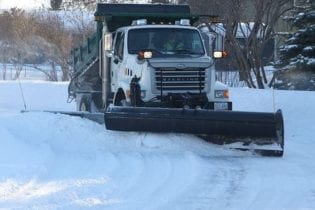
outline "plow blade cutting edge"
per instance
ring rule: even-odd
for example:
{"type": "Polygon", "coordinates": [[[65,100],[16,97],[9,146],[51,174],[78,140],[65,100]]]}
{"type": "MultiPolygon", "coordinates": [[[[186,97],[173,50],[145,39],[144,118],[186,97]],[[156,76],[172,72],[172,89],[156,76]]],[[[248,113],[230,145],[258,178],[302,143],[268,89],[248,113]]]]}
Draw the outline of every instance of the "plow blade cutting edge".
{"type": "Polygon", "coordinates": [[[284,132],[283,119],[281,109],[274,113],[231,111],[218,111],[199,109],[180,109],[137,107],[127,107],[109,106],[105,113],[105,125],[107,129],[112,130],[128,131],[151,132],[167,132],[196,134],[210,141],[221,144],[229,144],[242,149],[255,149],[269,151],[275,153],[271,155],[283,156],[284,136],[284,132]],[[235,144],[239,142],[243,144],[235,144]]]}

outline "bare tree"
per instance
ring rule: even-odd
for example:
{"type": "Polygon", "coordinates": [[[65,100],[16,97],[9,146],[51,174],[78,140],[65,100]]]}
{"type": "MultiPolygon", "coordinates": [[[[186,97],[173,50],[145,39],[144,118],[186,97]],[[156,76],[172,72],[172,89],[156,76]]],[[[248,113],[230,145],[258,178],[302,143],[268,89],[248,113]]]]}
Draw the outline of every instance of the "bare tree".
{"type": "Polygon", "coordinates": [[[220,15],[225,29],[225,40],[226,46],[229,50],[237,67],[246,83],[248,87],[255,88],[264,88],[269,82],[264,67],[263,57],[262,54],[267,45],[275,36],[275,26],[281,15],[290,9],[289,4],[292,0],[211,0],[202,0],[198,1],[188,0],[181,0],[180,3],[184,2],[190,4],[193,12],[199,14],[203,14],[220,15]],[[239,36],[243,36],[243,44],[238,40],[239,36]]]}
{"type": "Polygon", "coordinates": [[[95,30],[96,25],[94,22],[94,18],[93,14],[85,11],[80,10],[76,10],[78,11],[69,12],[65,12],[63,17],[66,22],[67,20],[68,25],[67,27],[71,28],[71,32],[73,36],[73,41],[74,45],[79,45],[77,44],[81,43],[87,39],[87,37],[91,35],[95,30]]]}
{"type": "Polygon", "coordinates": [[[5,80],[6,80],[7,69],[7,65],[9,57],[8,56],[9,38],[10,36],[8,30],[5,30],[9,28],[9,21],[8,14],[6,13],[4,13],[0,15],[0,38],[1,36],[0,43],[0,64],[1,62],[3,66],[2,70],[2,79],[5,80]]]}
{"type": "Polygon", "coordinates": [[[252,1],[254,8],[254,16],[252,17],[252,21],[248,21],[244,22],[242,19],[242,13],[247,10],[244,8],[245,4],[240,0],[231,0],[229,3],[230,13],[224,17],[224,23],[226,30],[226,43],[231,50],[236,61],[238,68],[248,87],[255,88],[264,88],[268,83],[268,79],[265,72],[262,53],[268,42],[274,38],[276,34],[274,30],[278,20],[284,12],[288,10],[287,4],[290,0],[256,0],[252,1]],[[237,39],[238,32],[244,37],[245,42],[241,44],[237,39]]]}
{"type": "Polygon", "coordinates": [[[72,48],[76,45],[75,41],[77,36],[80,35],[81,37],[81,41],[90,35],[92,31],[92,26],[90,26],[95,24],[88,24],[88,21],[80,19],[80,21],[76,22],[76,16],[69,16],[69,13],[63,13],[63,15],[55,13],[51,13],[47,14],[43,14],[38,18],[37,35],[43,38],[43,42],[45,45],[49,45],[45,53],[48,59],[48,62],[51,63],[52,69],[56,69],[56,66],[60,66],[62,73],[62,80],[65,81],[69,79],[70,67],[70,52],[72,48]]]}
{"type": "Polygon", "coordinates": [[[6,64],[10,63],[14,65],[16,71],[15,78],[17,78],[26,62],[33,63],[33,67],[45,74],[48,79],[54,81],[58,80],[57,75],[57,70],[62,69],[62,80],[69,80],[70,64],[70,52],[73,47],[87,38],[93,31],[95,24],[91,24],[92,18],[82,12],[71,12],[72,16],[67,12],[37,11],[27,12],[16,8],[6,11],[0,14],[0,62],[3,63],[5,71],[4,71],[2,76],[5,80],[6,72],[6,64]],[[44,62],[49,63],[51,67],[51,70],[43,69],[41,65],[37,65],[44,62]],[[78,14],[80,18],[76,18],[78,14]]]}
{"type": "MultiPolygon", "coordinates": [[[[62,80],[64,81],[69,79],[69,66],[68,57],[69,59],[68,53],[70,52],[71,44],[71,38],[67,32],[64,25],[63,19],[59,17],[56,13],[48,13],[44,14],[37,14],[37,18],[38,20],[35,34],[38,38],[39,44],[36,48],[44,54],[46,58],[46,62],[51,64],[52,69],[49,74],[52,75],[56,74],[55,71],[55,66],[57,65],[61,66],[62,74],[62,80]],[[42,51],[41,49],[41,48],[45,47],[46,49],[42,51]]],[[[50,79],[56,79],[55,75],[54,77],[49,76],[50,79]]]]}
{"type": "Polygon", "coordinates": [[[9,11],[4,12],[1,16],[1,27],[5,28],[1,32],[1,38],[2,36],[1,42],[2,47],[0,51],[2,62],[5,63],[4,65],[9,62],[15,66],[16,71],[14,79],[17,79],[22,69],[23,63],[27,58],[30,55],[28,46],[33,44],[28,42],[29,37],[34,31],[34,24],[35,19],[32,15],[28,15],[24,10],[14,8],[9,11]]]}

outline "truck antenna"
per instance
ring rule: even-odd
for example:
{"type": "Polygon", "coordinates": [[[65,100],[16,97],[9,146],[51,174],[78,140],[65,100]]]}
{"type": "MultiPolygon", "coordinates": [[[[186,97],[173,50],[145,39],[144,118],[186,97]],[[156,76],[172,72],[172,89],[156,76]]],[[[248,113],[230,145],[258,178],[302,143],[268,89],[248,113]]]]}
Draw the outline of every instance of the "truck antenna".
{"type": "Polygon", "coordinates": [[[275,91],[273,87],[272,86],[273,100],[272,98],[273,102],[273,112],[275,112],[275,91]]]}
{"type": "Polygon", "coordinates": [[[20,73],[17,78],[18,78],[19,88],[20,88],[21,96],[23,101],[24,107],[25,112],[27,109],[26,103],[23,90],[20,79],[20,73]]]}

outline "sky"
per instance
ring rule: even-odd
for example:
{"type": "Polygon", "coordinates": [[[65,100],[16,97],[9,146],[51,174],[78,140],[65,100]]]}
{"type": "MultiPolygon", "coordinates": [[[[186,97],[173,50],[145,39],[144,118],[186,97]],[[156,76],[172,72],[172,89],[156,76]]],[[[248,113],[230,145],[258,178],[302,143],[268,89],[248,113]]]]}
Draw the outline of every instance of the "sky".
{"type": "MultiPolygon", "coordinates": [[[[13,8],[14,7],[22,8],[27,10],[28,9],[33,9],[46,8],[50,8],[50,0],[0,0],[0,10],[13,8]]],[[[139,3],[145,3],[148,1],[146,0],[134,0],[134,2],[139,3]]],[[[126,2],[128,2],[127,0],[126,2]]]]}
{"type": "Polygon", "coordinates": [[[35,9],[46,8],[50,8],[50,0],[0,0],[0,10],[8,9],[16,7],[18,8],[29,9],[35,9]]]}

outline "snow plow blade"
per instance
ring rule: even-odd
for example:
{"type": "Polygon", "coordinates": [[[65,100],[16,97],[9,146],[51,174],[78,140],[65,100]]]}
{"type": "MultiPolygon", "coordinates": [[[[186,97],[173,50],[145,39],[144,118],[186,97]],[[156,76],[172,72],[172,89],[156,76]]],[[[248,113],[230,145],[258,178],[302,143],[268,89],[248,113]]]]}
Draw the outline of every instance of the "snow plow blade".
{"type": "Polygon", "coordinates": [[[43,112],[57,114],[67,115],[84,118],[96,122],[100,124],[104,124],[104,114],[102,113],[91,113],[87,112],[71,111],[62,111],[44,110],[21,110],[21,113],[38,112],[43,112]]]}
{"type": "Polygon", "coordinates": [[[107,129],[112,130],[128,131],[151,132],[165,132],[182,133],[197,134],[210,141],[221,144],[229,144],[233,147],[243,149],[252,149],[270,152],[270,155],[283,156],[284,132],[283,119],[281,109],[274,113],[230,111],[218,111],[199,109],[200,110],[190,109],[158,108],[136,107],[125,107],[109,106],[105,113],[105,125],[107,129]]]}

